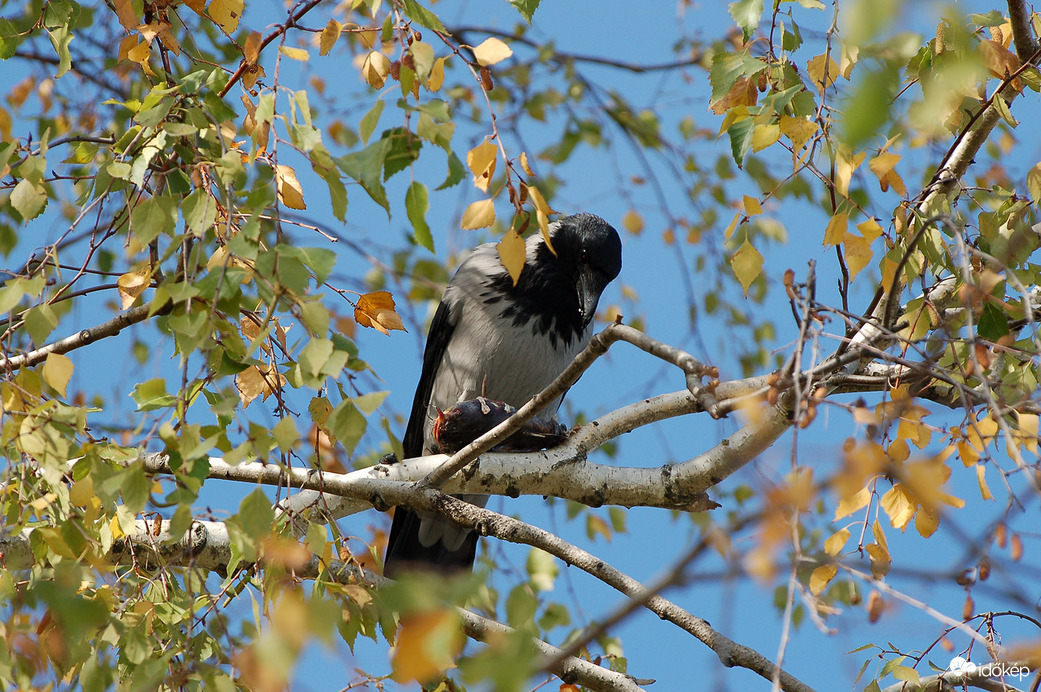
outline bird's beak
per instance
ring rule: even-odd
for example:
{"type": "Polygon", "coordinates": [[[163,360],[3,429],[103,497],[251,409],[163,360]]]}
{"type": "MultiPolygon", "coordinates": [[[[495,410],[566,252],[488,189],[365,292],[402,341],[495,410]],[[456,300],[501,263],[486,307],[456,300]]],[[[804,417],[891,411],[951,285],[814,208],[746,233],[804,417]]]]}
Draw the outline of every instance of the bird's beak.
{"type": "Polygon", "coordinates": [[[580,268],[577,284],[579,303],[583,322],[583,326],[587,326],[593,319],[601,293],[609,282],[601,273],[588,266],[580,268]]]}

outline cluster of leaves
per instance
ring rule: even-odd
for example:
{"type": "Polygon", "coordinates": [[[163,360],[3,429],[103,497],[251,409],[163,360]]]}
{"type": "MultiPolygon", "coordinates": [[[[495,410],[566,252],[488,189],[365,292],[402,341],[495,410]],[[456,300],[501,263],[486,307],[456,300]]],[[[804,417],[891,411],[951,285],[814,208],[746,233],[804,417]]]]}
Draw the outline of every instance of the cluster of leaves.
{"type": "MultiPolygon", "coordinates": [[[[804,39],[803,25],[820,25],[824,3],[802,0],[785,14],[776,2],[765,22],[762,0],[740,0],[729,7],[740,32],[707,45],[682,44],[673,69],[706,69],[712,89],[709,103],[731,148],[706,167],[695,150],[715,135],[685,117],[671,134],[661,116],[586,77],[580,59],[537,44],[524,28],[470,43],[415,0],[356,0],[337,8],[312,31],[300,27],[319,2],[300,3],[267,35],[241,27],[242,0],[117,1],[92,7],[69,0],[30,2],[0,19],[0,59],[31,62],[39,75],[12,87],[7,103],[35,135],[16,139],[10,113],[0,106],[0,252],[26,251],[28,230],[49,222],[62,230],[0,285],[4,376],[0,384],[0,443],[8,465],[0,500],[4,537],[31,529],[32,569],[0,572],[0,679],[25,688],[51,676],[101,691],[116,683],[213,689],[281,687],[309,637],[396,641],[392,674],[397,681],[437,679],[456,663],[461,681],[518,690],[534,657],[524,638],[577,639],[566,605],[547,600],[558,568],[545,552],[530,552],[525,577],[505,594],[475,581],[418,589],[406,582],[376,593],[336,577],[334,562],[371,566],[381,540],[353,553],[334,525],[297,526],[298,544],[266,493],[255,490],[226,523],[230,557],[221,580],[197,570],[142,563],[111,567],[135,535],[172,546],[190,529],[213,452],[231,464],[258,459],[289,466],[351,458],[359,464],[399,446],[386,420],[382,440],[355,454],[382,399],[353,338],[357,325],[385,333],[405,327],[383,275],[338,286],[331,231],[303,216],[310,202],[348,220],[348,189],[355,186],[387,213],[403,208],[415,247],[434,250],[430,198],[469,179],[482,196],[461,214],[462,229],[501,228],[499,255],[515,279],[523,266],[523,232],[546,231],[563,170],[583,151],[627,141],[659,162],[700,213],[674,212],[672,189],[650,163],[621,187],[627,201],[648,189],[661,200],[662,241],[694,253],[693,268],[711,274],[702,293],[685,296],[693,328],[698,310],[752,336],[734,357],[749,375],[772,365],[776,317],[754,314],[781,284],[814,325],[850,320],[849,337],[881,300],[906,304],[888,353],[925,373],[872,408],[858,401],[846,406],[864,433],[849,439],[828,486],[834,502],[825,510],[813,474],[801,467],[764,497],[763,529],[745,558],[746,572],[771,581],[782,548],[813,559],[801,575],[823,618],[830,603],[858,603],[857,581],[885,578],[894,560],[886,532],[912,526],[926,539],[940,529],[942,512],[965,504],[948,488],[958,458],[989,501],[988,471],[1007,481],[1037,453],[1038,343],[1029,287],[1041,283],[1034,201],[1041,197],[1041,167],[1034,167],[1021,190],[999,159],[1015,142],[1012,98],[1041,86],[1037,70],[1013,53],[1011,25],[1000,13],[944,19],[931,39],[879,33],[895,9],[862,1],[845,6],[821,39],[804,39]],[[135,383],[136,420],[98,422],[111,402],[72,391],[76,363],[66,352],[130,328],[139,366],[172,356],[177,371],[135,383]],[[814,304],[766,258],[789,238],[779,210],[783,203],[806,204],[826,222],[799,229],[799,244],[833,253],[838,293],[814,304]],[[961,195],[937,194],[930,147],[972,131],[988,107],[1000,112],[1004,136],[990,153],[995,164],[961,195]],[[278,77],[315,56],[350,62],[371,98],[338,116],[317,78],[310,88],[286,89],[278,77]],[[515,634],[463,657],[456,605],[469,598],[474,608],[514,628],[515,634]],[[167,453],[173,474],[166,484],[151,480],[134,461],[149,446],[167,453]],[[508,148],[531,122],[556,129],[552,144],[535,153],[508,148]],[[931,423],[925,397],[966,410],[959,424],[931,423]],[[307,590],[290,576],[315,555],[320,567],[307,590]],[[941,281],[953,281],[953,302],[941,306],[928,294],[941,281]],[[828,528],[791,536],[807,515],[817,515],[828,528]],[[477,141],[460,144],[459,124],[482,122],[477,141]],[[94,321],[67,340],[57,337],[84,312],[94,321]],[[430,186],[419,175],[430,159],[447,172],[430,186]],[[277,421],[260,423],[245,410],[258,399],[277,421]],[[228,607],[258,593],[251,620],[228,607]],[[851,303],[873,293],[877,296],[860,318],[851,303]],[[513,210],[508,224],[498,220],[496,202],[513,210]],[[867,554],[870,575],[855,573],[860,554],[867,554]],[[920,197],[908,198],[919,180],[929,183],[920,197]],[[1002,466],[1001,443],[1015,468],[1002,466]]],[[[394,257],[394,274],[416,276],[410,298],[430,299],[446,272],[438,263],[403,252],[394,257]]],[[[572,503],[567,516],[584,515],[589,539],[625,531],[625,513],[613,507],[607,518],[572,503]]],[[[627,667],[618,641],[601,636],[597,651],[618,671],[627,667]]],[[[999,523],[992,542],[1021,556],[1022,538],[999,523]]],[[[799,426],[809,426],[826,393],[798,401],[799,426]]],[[[621,224],[636,238],[645,228],[635,200],[621,224]]],[[[873,620],[882,616],[884,597],[872,590],[867,606],[873,620]]],[[[894,657],[875,677],[906,673],[894,657]]],[[[529,23],[538,1],[514,3],[529,23]]]]}

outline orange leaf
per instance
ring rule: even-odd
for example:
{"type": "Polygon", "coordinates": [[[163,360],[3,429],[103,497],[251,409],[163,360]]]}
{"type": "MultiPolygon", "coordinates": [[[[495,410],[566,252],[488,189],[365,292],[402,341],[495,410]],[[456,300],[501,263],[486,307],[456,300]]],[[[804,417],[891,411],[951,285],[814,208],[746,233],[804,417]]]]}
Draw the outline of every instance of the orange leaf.
{"type": "Polygon", "coordinates": [[[388,291],[377,291],[364,294],[360,296],[356,304],[354,314],[355,321],[361,326],[373,328],[387,335],[390,330],[399,330],[406,331],[400,316],[396,313],[394,300],[388,291]]]}
{"type": "Polygon", "coordinates": [[[400,683],[415,681],[425,682],[440,675],[444,670],[454,665],[454,659],[461,651],[465,640],[458,617],[453,610],[445,609],[406,616],[402,618],[391,660],[393,671],[392,678],[400,683]]]}
{"type": "Polygon", "coordinates": [[[280,201],[288,207],[292,209],[301,210],[306,209],[301,185],[297,179],[294,169],[286,165],[276,165],[276,171],[277,191],[280,201]]]}

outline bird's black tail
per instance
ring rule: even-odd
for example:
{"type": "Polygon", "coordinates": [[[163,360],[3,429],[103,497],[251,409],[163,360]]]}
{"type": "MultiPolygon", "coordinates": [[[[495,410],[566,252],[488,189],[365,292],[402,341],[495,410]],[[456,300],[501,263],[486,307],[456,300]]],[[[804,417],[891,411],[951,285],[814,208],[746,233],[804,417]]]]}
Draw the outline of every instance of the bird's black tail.
{"type": "Polygon", "coordinates": [[[461,546],[455,550],[448,550],[441,541],[429,546],[421,545],[418,534],[421,518],[416,512],[398,506],[395,510],[384,563],[384,576],[397,579],[401,574],[411,571],[423,571],[449,575],[470,571],[474,565],[478,535],[474,532],[468,532],[461,546]]]}

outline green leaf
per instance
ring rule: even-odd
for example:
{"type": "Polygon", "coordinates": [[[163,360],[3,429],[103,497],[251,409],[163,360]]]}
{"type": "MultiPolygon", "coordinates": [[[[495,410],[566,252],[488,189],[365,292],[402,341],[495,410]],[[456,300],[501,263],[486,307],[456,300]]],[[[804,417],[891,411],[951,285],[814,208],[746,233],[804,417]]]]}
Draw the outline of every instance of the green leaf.
{"type": "Polygon", "coordinates": [[[238,520],[243,530],[251,537],[256,540],[267,536],[270,532],[274,517],[274,511],[271,499],[258,487],[244,499],[240,505],[238,516],[238,520]]]}
{"type": "Polygon", "coordinates": [[[382,184],[384,163],[390,150],[390,142],[386,138],[381,138],[359,151],[334,159],[337,166],[346,174],[358,182],[374,201],[385,209],[390,217],[389,202],[387,198],[386,191],[382,184]]]}
{"type": "Polygon", "coordinates": [[[6,18],[0,18],[0,60],[5,60],[13,56],[23,37],[19,35],[20,33],[16,27],[6,18]]]}
{"type": "Polygon", "coordinates": [[[40,346],[44,344],[47,338],[57,325],[58,317],[55,312],[53,306],[45,303],[33,307],[25,313],[25,320],[26,328],[34,344],[40,346]]]}
{"type": "Polygon", "coordinates": [[[186,197],[181,206],[186,225],[195,235],[200,237],[211,228],[217,217],[216,203],[210,196],[205,189],[198,188],[186,197]]]}
{"type": "Polygon", "coordinates": [[[745,42],[748,42],[755,32],[763,12],[764,7],[763,0],[737,0],[728,6],[729,13],[742,30],[745,42]]]}
{"type": "Polygon", "coordinates": [[[420,149],[423,142],[405,127],[398,127],[384,132],[382,136],[389,141],[390,145],[384,163],[384,180],[388,180],[395,174],[407,168],[418,158],[420,149]]]}
{"type": "Polygon", "coordinates": [[[389,394],[388,390],[372,392],[350,399],[359,409],[363,414],[368,415],[375,411],[383,402],[389,394]]]}
{"type": "Polygon", "coordinates": [[[440,191],[454,186],[463,180],[466,176],[466,170],[461,161],[455,153],[451,151],[448,158],[448,172],[445,179],[435,190],[440,191]]]}
{"type": "Polygon", "coordinates": [[[413,180],[407,191],[405,201],[407,215],[413,227],[414,235],[418,244],[434,253],[434,244],[430,229],[425,219],[425,215],[429,209],[428,192],[425,184],[413,180]]]}
{"type": "Polygon", "coordinates": [[[846,117],[843,121],[844,141],[854,149],[872,137],[882,129],[890,115],[890,109],[878,105],[890,103],[899,85],[899,71],[894,63],[884,63],[881,69],[863,73],[863,78],[854,88],[851,95],[846,101],[843,108],[846,117]]]}
{"type": "Polygon", "coordinates": [[[554,586],[555,579],[559,572],[559,566],[553,556],[538,548],[534,548],[529,552],[526,564],[526,569],[531,583],[536,591],[551,591],[554,586]]]}
{"type": "Polygon", "coordinates": [[[278,447],[285,452],[291,451],[295,444],[301,440],[300,435],[294,420],[291,416],[285,416],[272,430],[272,434],[278,447]]]}
{"type": "Polygon", "coordinates": [[[367,144],[369,139],[377,124],[385,106],[384,100],[377,100],[370,110],[362,117],[359,123],[359,134],[363,143],[367,144]]]}
{"type": "Polygon", "coordinates": [[[986,301],[977,326],[977,333],[979,337],[991,341],[996,341],[1002,337],[1010,333],[1007,317],[1001,310],[992,303],[986,301]]]}
{"type": "Polygon", "coordinates": [[[747,118],[733,123],[727,131],[730,139],[732,155],[739,168],[742,167],[744,158],[752,147],[755,121],[751,118],[747,118]]]}
{"type": "Polygon", "coordinates": [[[59,63],[55,77],[59,78],[66,74],[71,68],[71,54],[69,50],[69,45],[74,37],[68,26],[63,26],[56,28],[47,30],[48,35],[58,57],[59,63]]]}
{"type": "Polygon", "coordinates": [[[29,179],[22,179],[15,187],[10,196],[11,205],[15,208],[22,217],[23,221],[28,221],[37,217],[47,206],[48,199],[45,186],[32,183],[29,179]]]}
{"type": "Polygon", "coordinates": [[[710,103],[716,103],[727,95],[737,80],[744,76],[750,78],[769,67],[764,61],[753,57],[746,51],[741,51],[736,53],[722,52],[714,54],[710,71],[710,82],[712,89],[710,103]]]}
{"type": "Polygon", "coordinates": [[[327,432],[344,446],[348,454],[353,453],[354,449],[366,430],[367,422],[363,415],[350,400],[342,402],[334,408],[327,421],[326,426],[327,432]]]}
{"type": "Polygon", "coordinates": [[[176,397],[167,393],[165,382],[162,378],[155,378],[136,385],[130,395],[137,405],[139,413],[172,406],[178,401],[176,397]]]}
{"type": "Polygon", "coordinates": [[[1041,203],[1041,163],[1034,165],[1027,173],[1026,178],[1026,184],[1028,193],[1032,198],[1036,207],[1041,203]]]}
{"type": "Polygon", "coordinates": [[[306,373],[312,377],[317,377],[322,371],[323,367],[333,351],[334,346],[331,340],[320,338],[316,338],[310,340],[301,352],[298,358],[299,363],[306,373]]]}
{"type": "Polygon", "coordinates": [[[173,235],[175,230],[177,218],[177,203],[173,197],[166,195],[149,198],[137,204],[130,213],[131,229],[138,241],[143,245],[147,245],[161,234],[173,235]]]}
{"type": "Polygon", "coordinates": [[[528,23],[530,25],[532,21],[533,15],[539,5],[541,0],[510,0],[510,4],[515,8],[528,23]]]}
{"type": "Polygon", "coordinates": [[[429,29],[442,33],[449,33],[439,18],[432,12],[422,6],[414,0],[404,0],[404,6],[406,14],[419,24],[429,29]]]}

